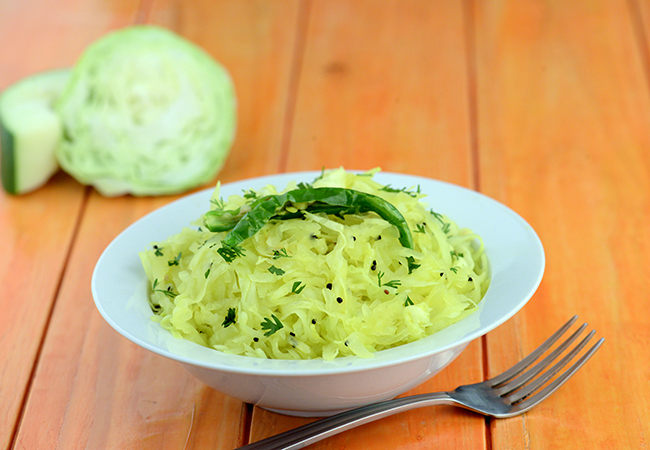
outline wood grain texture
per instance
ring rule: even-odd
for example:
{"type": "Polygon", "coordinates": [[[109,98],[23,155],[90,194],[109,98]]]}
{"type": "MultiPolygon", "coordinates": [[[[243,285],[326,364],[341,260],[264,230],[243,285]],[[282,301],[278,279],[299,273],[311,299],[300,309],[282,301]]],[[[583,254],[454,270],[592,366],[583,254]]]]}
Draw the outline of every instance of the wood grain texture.
{"type": "Polygon", "coordinates": [[[575,313],[609,339],[597,356],[557,394],[525,416],[492,423],[493,448],[642,448],[647,446],[650,418],[646,396],[628,395],[633,392],[647,392],[649,373],[650,318],[646,310],[643,285],[648,278],[650,205],[649,174],[650,163],[649,100],[648,83],[627,3],[604,0],[566,3],[529,1],[476,2],[475,16],[477,51],[478,145],[480,157],[481,190],[519,211],[539,233],[547,253],[547,271],[539,291],[520,315],[488,336],[489,372],[495,375],[541,343],[547,335],[575,313]]]}
{"type": "MultiPolygon", "coordinates": [[[[4,253],[0,265],[0,282],[2,286],[0,324],[1,329],[0,352],[2,363],[0,370],[0,448],[8,448],[20,416],[20,411],[66,262],[82,208],[85,188],[59,172],[49,183],[48,187],[24,196],[12,197],[0,191],[0,247],[4,253]]],[[[97,11],[99,2],[79,0],[63,0],[54,4],[31,1],[17,2],[3,2],[0,6],[0,40],[4,43],[0,65],[0,91],[21,78],[48,69],[69,66],[75,62],[84,47],[100,34],[114,27],[130,23],[138,6],[127,2],[113,2],[110,6],[102,5],[103,13],[84,18],[83,10],[97,11]]]]}
{"type": "MultiPolygon", "coordinates": [[[[425,449],[438,448],[463,450],[484,448],[486,444],[485,421],[484,417],[453,407],[440,406],[413,410],[382,419],[339,434],[309,446],[309,450],[368,449],[425,449]]],[[[462,384],[472,383],[482,379],[482,348],[480,340],[470,344],[466,350],[441,373],[403,395],[412,395],[453,389],[462,384]]],[[[253,412],[250,441],[254,442],[315,420],[286,416],[264,410],[256,407],[253,412]]]]}
{"type": "MultiPolygon", "coordinates": [[[[93,192],[88,201],[57,301],[16,442],[16,448],[115,448],[209,448],[228,449],[243,444],[249,420],[248,406],[206,387],[174,363],[151,354],[123,339],[102,320],[94,306],[90,292],[90,281],[94,263],[111,240],[128,225],[148,212],[178,197],[105,199],[93,192]]],[[[182,13],[171,3],[154,3],[145,13],[144,21],[168,26],[209,51],[227,67],[235,67],[232,73],[240,101],[240,129],[243,137],[233,148],[231,158],[218,177],[225,182],[277,171],[277,162],[283,128],[287,65],[291,61],[293,33],[297,5],[285,3],[274,6],[264,3],[221,3],[221,9],[208,8],[209,4],[184,2],[182,13]],[[264,95],[253,95],[261,89],[264,85],[264,95]]]]}
{"type": "Polygon", "coordinates": [[[378,166],[387,171],[402,172],[442,179],[471,187],[472,169],[470,142],[470,125],[465,33],[462,5],[457,3],[420,1],[404,2],[395,1],[373,2],[318,1],[310,3],[303,55],[296,80],[296,101],[291,128],[286,167],[290,171],[344,166],[349,169],[368,169],[378,166]]]}
{"type": "Polygon", "coordinates": [[[2,286],[0,324],[1,333],[0,352],[2,363],[0,367],[0,448],[8,448],[10,442],[37,355],[68,254],[68,248],[73,237],[83,198],[83,190],[67,177],[57,176],[51,181],[51,189],[39,191],[19,198],[10,197],[0,192],[0,246],[4,255],[0,262],[0,282],[2,286]]]}
{"type": "Polygon", "coordinates": [[[131,198],[105,199],[94,193],[89,200],[56,305],[15,446],[23,449],[42,448],[182,448],[186,444],[208,441],[222,444],[222,448],[235,447],[239,437],[237,422],[219,421],[220,417],[238,418],[242,411],[242,404],[205,387],[175,363],[154,355],[127,341],[110,328],[95,309],[90,291],[90,282],[93,266],[87,261],[96,261],[108,243],[129,224],[154,208],[166,203],[169,199],[135,199],[131,198]],[[211,426],[202,426],[207,419],[211,426]]]}
{"type": "Polygon", "coordinates": [[[90,289],[93,266],[89,261],[96,261],[105,247],[125,227],[152,209],[165,203],[168,199],[135,199],[131,198],[105,199],[94,193],[89,200],[54,311],[16,442],[16,449],[118,448],[183,448],[185,444],[207,441],[219,444],[223,448],[235,447],[239,442],[238,422],[220,420],[224,415],[233,420],[240,417],[243,407],[241,403],[205,387],[175,363],[154,355],[127,341],[110,328],[95,309],[90,289]],[[210,426],[202,425],[209,420],[210,426]]]}
{"type": "Polygon", "coordinates": [[[0,34],[3,39],[3,51],[0,60],[0,90],[26,76],[43,70],[72,66],[87,46],[108,31],[134,23],[138,16],[138,2],[120,0],[108,2],[92,0],[62,0],[55,2],[41,2],[34,0],[27,0],[18,2],[5,1],[0,4],[0,34]]]}

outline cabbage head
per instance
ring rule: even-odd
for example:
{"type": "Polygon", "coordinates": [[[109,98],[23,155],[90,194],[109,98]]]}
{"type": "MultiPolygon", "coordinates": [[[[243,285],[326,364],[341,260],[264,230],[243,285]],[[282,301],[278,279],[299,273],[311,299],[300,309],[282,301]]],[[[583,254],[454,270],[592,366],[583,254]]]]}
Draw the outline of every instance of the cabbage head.
{"type": "Polygon", "coordinates": [[[150,25],[139,25],[121,29],[103,37],[88,47],[74,67],[71,79],[56,105],[63,127],[63,138],[57,150],[57,158],[62,168],[82,183],[93,185],[102,195],[115,196],[129,193],[138,196],[171,194],[185,191],[212,180],[222,167],[234,139],[236,124],[236,100],[233,84],[227,70],[199,47],[167,29],[150,25]]]}

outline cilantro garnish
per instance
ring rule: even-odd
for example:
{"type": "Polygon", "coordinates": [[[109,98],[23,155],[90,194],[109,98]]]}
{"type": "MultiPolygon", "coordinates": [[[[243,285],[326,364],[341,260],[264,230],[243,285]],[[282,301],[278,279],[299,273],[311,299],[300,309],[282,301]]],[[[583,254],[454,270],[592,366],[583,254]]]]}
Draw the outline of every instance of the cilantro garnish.
{"type": "Polygon", "coordinates": [[[258,198],[258,194],[254,191],[251,189],[247,191],[244,191],[243,197],[249,200],[255,200],[258,198]]]}
{"type": "Polygon", "coordinates": [[[211,262],[208,268],[204,274],[204,277],[207,279],[208,278],[211,271],[211,270],[213,263],[211,262]]]}
{"type": "Polygon", "coordinates": [[[431,215],[439,221],[441,225],[442,229],[442,231],[446,234],[448,234],[450,230],[450,223],[443,221],[443,217],[442,214],[434,212],[433,210],[430,210],[431,215]]]}
{"type": "Polygon", "coordinates": [[[401,285],[401,282],[398,280],[393,280],[383,283],[382,280],[383,277],[385,272],[379,271],[377,275],[378,279],[378,285],[379,287],[386,286],[390,287],[395,288],[401,285]]]}
{"type": "Polygon", "coordinates": [[[306,286],[306,284],[302,284],[302,282],[301,281],[297,281],[293,283],[293,284],[291,292],[299,295],[306,286]]]}
{"type": "Polygon", "coordinates": [[[410,275],[413,271],[421,266],[420,264],[416,264],[415,262],[415,258],[413,256],[409,256],[405,259],[407,259],[408,268],[408,272],[410,275]]]}
{"type": "Polygon", "coordinates": [[[382,187],[378,190],[393,193],[404,193],[409,195],[410,196],[415,198],[418,197],[421,192],[421,188],[419,184],[415,191],[404,188],[399,189],[395,188],[392,188],[390,184],[382,187]]]}
{"type": "Polygon", "coordinates": [[[235,323],[236,323],[236,312],[235,308],[229,308],[225,317],[224,321],[222,322],[222,326],[225,328],[235,323]]]}
{"type": "Polygon", "coordinates": [[[290,258],[290,255],[288,255],[286,248],[282,248],[279,250],[273,250],[273,254],[272,258],[275,260],[283,257],[290,258]]]}
{"type": "Polygon", "coordinates": [[[222,241],[221,246],[217,251],[223,258],[226,262],[231,263],[235,259],[240,256],[244,255],[245,253],[244,249],[237,245],[232,245],[222,241]]]}
{"type": "Polygon", "coordinates": [[[450,253],[452,258],[459,258],[464,257],[464,255],[463,253],[459,253],[455,251],[452,250],[450,253]]]}
{"type": "Polygon", "coordinates": [[[166,289],[157,289],[158,283],[158,279],[155,279],[152,286],[152,291],[155,292],[160,292],[170,298],[175,298],[178,294],[171,291],[171,286],[170,286],[166,289]]]}
{"type": "Polygon", "coordinates": [[[222,210],[225,208],[225,203],[222,197],[218,199],[212,198],[210,201],[217,209],[222,210]]]}
{"type": "Polygon", "coordinates": [[[279,276],[284,275],[285,271],[272,265],[267,270],[271,273],[279,276]]]}
{"type": "Polygon", "coordinates": [[[168,266],[178,266],[182,255],[182,252],[178,252],[180,253],[172,260],[169,260],[168,262],[168,266]]]}
{"type": "Polygon", "coordinates": [[[273,334],[282,328],[283,328],[283,325],[279,319],[273,313],[270,318],[265,318],[260,327],[264,330],[268,330],[263,334],[268,337],[273,334]]]}

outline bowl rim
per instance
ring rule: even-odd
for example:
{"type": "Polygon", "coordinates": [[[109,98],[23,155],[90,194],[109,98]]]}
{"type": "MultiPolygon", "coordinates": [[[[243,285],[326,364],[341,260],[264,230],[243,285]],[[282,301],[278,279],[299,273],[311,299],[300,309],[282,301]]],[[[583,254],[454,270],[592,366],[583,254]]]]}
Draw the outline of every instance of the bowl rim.
{"type": "MultiPolygon", "coordinates": [[[[519,244],[503,258],[510,258],[508,267],[524,277],[524,282],[513,279],[509,281],[511,287],[515,284],[516,300],[502,291],[509,280],[494,277],[503,277],[500,259],[492,260],[499,249],[489,248],[489,242],[485,242],[490,268],[491,283],[477,311],[435,334],[407,344],[377,352],[372,359],[353,356],[340,357],[328,362],[322,359],[296,360],[266,359],[229,354],[176,338],[150,319],[151,312],[143,324],[157,339],[144,338],[139,329],[131,330],[124,323],[122,311],[135,306],[126,304],[133,301],[135,294],[126,299],[138,275],[128,272],[137,269],[133,264],[133,256],[139,261],[137,254],[152,242],[170,236],[169,229],[186,227],[199,216],[171,216],[173,223],[158,231],[160,238],[145,238],[142,230],[170,211],[194,210],[193,214],[205,212],[209,206],[208,201],[215,188],[210,187],[175,200],[141,217],[118,234],[104,250],[98,260],[92,274],[91,287],[94,302],[103,319],[117,332],[132,342],[152,352],[183,364],[225,372],[278,377],[330,375],[378,369],[432,356],[468,344],[475,339],[495,329],[516,314],[531,298],[541,283],[545,267],[545,254],[540,238],[529,224],[518,214],[507,206],[475,190],[444,181],[413,175],[381,171],[373,177],[380,183],[412,187],[417,185],[424,186],[423,193],[452,195],[445,202],[464,200],[470,205],[498,215],[499,225],[516,234],[519,244]],[[133,249],[127,259],[132,264],[118,264],[120,257],[132,243],[141,244],[140,248],[133,249]],[[493,305],[485,300],[507,302],[507,310],[495,316],[493,305]],[[112,294],[108,287],[115,287],[126,276],[127,283],[112,294]]],[[[282,189],[290,181],[310,181],[320,175],[322,171],[303,171],[254,177],[220,185],[223,196],[261,187],[270,183],[282,189]]],[[[460,226],[471,228],[485,240],[487,236],[446,211],[440,210],[460,226]]],[[[140,265],[141,277],[146,279],[140,265]]],[[[141,304],[136,307],[142,315],[141,304]]],[[[348,170],[357,173],[366,171],[348,170]]]]}

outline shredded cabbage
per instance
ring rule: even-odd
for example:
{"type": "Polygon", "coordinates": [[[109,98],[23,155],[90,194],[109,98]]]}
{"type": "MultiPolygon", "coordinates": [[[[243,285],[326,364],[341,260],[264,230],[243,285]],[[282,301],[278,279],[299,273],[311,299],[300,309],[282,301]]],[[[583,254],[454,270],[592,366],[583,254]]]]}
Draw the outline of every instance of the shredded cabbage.
{"type": "MultiPolygon", "coordinates": [[[[140,253],[141,261],[152,287],[150,303],[155,313],[152,317],[175,336],[224,352],[263,358],[296,359],[323,358],[327,360],[348,355],[371,357],[374,352],[411,342],[437,332],[473,312],[481,300],[489,284],[488,263],[480,237],[441,214],[427,210],[418,191],[383,186],[371,178],[376,170],[361,174],[350,173],[341,168],[326,172],[310,186],[348,188],[382,197],[397,208],[409,224],[413,237],[413,249],[402,246],[395,226],[371,212],[340,216],[305,212],[303,218],[270,221],[258,232],[242,243],[243,254],[228,263],[217,251],[227,232],[210,232],[198,223],[140,253]]],[[[218,185],[212,197],[212,209],[245,210],[253,197],[279,194],[274,186],[221,199],[218,185]]],[[[284,192],[297,187],[291,183],[284,192]]]]}
{"type": "Polygon", "coordinates": [[[63,125],[63,138],[57,151],[57,158],[63,169],[82,183],[94,185],[102,195],[113,196],[128,193],[136,195],[157,195],[181,192],[212,180],[224,163],[234,139],[236,123],[236,101],[232,82],[226,70],[199,47],[166,29],[150,25],[138,25],[112,32],[89,46],[74,67],[71,79],[56,106],[63,125]]]}

